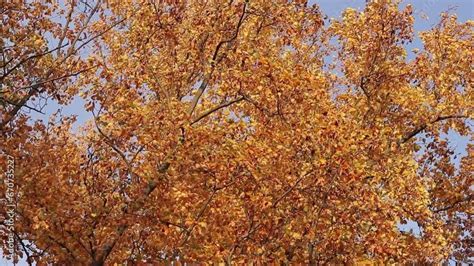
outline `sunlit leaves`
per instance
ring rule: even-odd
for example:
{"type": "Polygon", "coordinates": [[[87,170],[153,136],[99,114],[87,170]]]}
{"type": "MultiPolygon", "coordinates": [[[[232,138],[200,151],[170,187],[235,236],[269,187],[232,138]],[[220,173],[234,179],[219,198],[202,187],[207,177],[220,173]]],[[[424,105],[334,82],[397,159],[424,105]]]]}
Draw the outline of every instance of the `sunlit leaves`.
{"type": "MultiPolygon", "coordinates": [[[[80,67],[95,70],[82,73],[75,84],[62,83],[64,90],[46,86],[51,95],[64,95],[67,99],[77,94],[87,102],[84,107],[94,118],[72,133],[73,119],[57,115],[48,124],[36,123],[27,126],[27,118],[21,115],[12,120],[23,127],[9,127],[4,144],[17,160],[17,183],[22,195],[18,203],[19,219],[15,228],[24,241],[33,244],[28,251],[38,263],[78,264],[163,263],[178,261],[189,263],[337,263],[379,262],[388,263],[438,263],[452,254],[463,260],[469,252],[472,208],[472,146],[458,167],[453,164],[454,153],[442,133],[451,132],[472,136],[472,76],[469,71],[472,60],[472,22],[459,23],[454,16],[444,14],[435,29],[419,34],[424,44],[410,60],[405,45],[414,38],[412,6],[400,7],[398,1],[369,1],[363,10],[347,9],[339,20],[326,21],[317,6],[300,1],[289,2],[253,1],[106,1],[96,9],[99,19],[90,22],[87,32],[95,36],[83,61],[66,63],[66,68],[80,67]],[[404,232],[399,226],[408,222],[418,224],[419,233],[404,232]]],[[[22,45],[23,49],[42,50],[49,44],[43,33],[38,33],[22,45]]],[[[48,55],[37,60],[38,71],[49,71],[64,54],[48,55]]],[[[39,15],[61,9],[57,5],[46,5],[34,11],[39,15]]],[[[76,27],[66,29],[65,38],[73,42],[76,27]]],[[[3,95],[16,98],[24,92],[8,90],[3,95]]],[[[83,13],[73,22],[78,28],[86,18],[83,13]]],[[[18,254],[27,254],[22,245],[17,244],[18,254]]],[[[43,25],[45,31],[55,27],[52,22],[43,25]]]]}

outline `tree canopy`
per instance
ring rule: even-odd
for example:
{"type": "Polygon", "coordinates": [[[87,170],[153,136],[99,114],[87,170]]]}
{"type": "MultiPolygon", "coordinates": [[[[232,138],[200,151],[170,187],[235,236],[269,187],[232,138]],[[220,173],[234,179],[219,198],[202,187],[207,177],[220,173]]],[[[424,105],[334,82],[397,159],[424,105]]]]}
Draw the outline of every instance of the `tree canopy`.
{"type": "MultiPolygon", "coordinates": [[[[119,264],[186,262],[191,263],[296,263],[317,264],[352,263],[359,260],[405,263],[438,263],[450,258],[466,262],[473,258],[473,110],[474,21],[459,22],[453,13],[443,13],[431,30],[415,33],[413,7],[394,0],[368,1],[362,10],[346,9],[340,19],[328,19],[317,6],[301,1],[232,0],[228,1],[118,0],[72,1],[2,1],[0,95],[0,166],[7,167],[7,154],[15,159],[15,188],[14,259],[25,258],[28,263],[108,265],[119,264]],[[75,96],[85,100],[84,110],[93,114],[93,120],[73,130],[76,117],[57,113],[46,122],[32,120],[29,112],[42,112],[46,99],[68,105],[75,96]],[[470,138],[466,156],[457,160],[446,136],[454,133],[470,138]],[[400,230],[400,224],[417,223],[419,233],[400,230]],[[406,47],[418,36],[423,45],[412,51],[406,47]]],[[[9,228],[2,217],[0,229],[6,257],[9,228]]],[[[8,186],[2,181],[0,191],[5,199],[8,186]]],[[[0,205],[1,216],[7,218],[7,205],[0,205]]]]}

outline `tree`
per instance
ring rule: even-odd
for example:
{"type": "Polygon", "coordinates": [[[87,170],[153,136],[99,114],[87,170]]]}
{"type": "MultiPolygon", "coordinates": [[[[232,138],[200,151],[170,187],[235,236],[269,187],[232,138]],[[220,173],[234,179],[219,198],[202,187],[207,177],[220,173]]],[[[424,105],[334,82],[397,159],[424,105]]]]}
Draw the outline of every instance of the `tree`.
{"type": "Polygon", "coordinates": [[[118,263],[163,262],[218,263],[348,263],[365,259],[387,262],[440,262],[451,256],[467,261],[472,255],[472,143],[458,168],[451,159],[452,151],[442,135],[450,130],[472,138],[473,97],[471,68],[473,57],[473,21],[459,23],[454,15],[443,14],[439,23],[431,30],[420,34],[424,47],[409,60],[406,45],[414,38],[412,6],[400,8],[398,1],[369,1],[362,12],[347,8],[341,20],[327,21],[316,6],[302,1],[109,1],[97,3],[95,10],[100,18],[89,30],[95,33],[82,68],[95,68],[82,73],[63,93],[70,98],[77,94],[87,100],[86,108],[95,118],[78,132],[72,132],[73,117],[55,116],[46,125],[38,122],[21,131],[13,126],[16,121],[26,121],[25,117],[14,117],[1,128],[5,133],[3,151],[15,157],[17,194],[16,255],[26,255],[29,262],[100,265],[118,263]],[[420,227],[420,236],[399,230],[399,224],[415,221],[420,227]]]}

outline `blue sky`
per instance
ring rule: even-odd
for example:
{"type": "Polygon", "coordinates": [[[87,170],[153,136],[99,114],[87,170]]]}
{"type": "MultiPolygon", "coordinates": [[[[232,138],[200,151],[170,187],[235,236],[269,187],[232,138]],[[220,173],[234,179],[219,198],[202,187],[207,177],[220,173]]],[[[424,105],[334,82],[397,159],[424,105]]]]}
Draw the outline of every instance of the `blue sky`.
{"type": "MultiPolygon", "coordinates": [[[[410,1],[403,1],[402,5],[410,4],[414,7],[415,23],[414,27],[416,32],[429,29],[437,23],[440,13],[449,9],[454,8],[454,13],[457,13],[459,21],[465,21],[469,19],[473,19],[474,0],[414,0],[410,1]]],[[[76,125],[84,124],[88,120],[92,118],[91,114],[84,111],[83,108],[84,101],[77,96],[69,106],[58,106],[54,101],[50,100],[45,110],[45,114],[32,113],[32,117],[36,119],[48,120],[49,115],[62,108],[62,114],[67,115],[77,114],[78,115],[76,125]]],[[[318,4],[323,12],[330,18],[339,18],[343,10],[348,7],[355,8],[361,10],[365,4],[366,0],[320,0],[322,1],[309,0],[310,4],[318,4]]],[[[421,49],[421,43],[419,39],[415,38],[414,42],[409,45],[410,50],[416,47],[421,49]]]]}
{"type": "MultiPolygon", "coordinates": [[[[457,14],[458,20],[463,22],[468,20],[472,20],[474,16],[474,0],[416,0],[412,1],[403,1],[401,5],[411,4],[414,9],[415,22],[414,27],[415,35],[420,31],[428,30],[438,23],[439,19],[439,14],[449,10],[453,13],[457,14]]],[[[314,1],[314,0],[309,3],[317,3],[325,14],[331,18],[339,18],[342,12],[345,8],[350,7],[360,10],[362,10],[365,5],[366,0],[330,0],[314,1]]],[[[449,141],[450,145],[456,152],[462,156],[466,155],[466,148],[469,141],[469,137],[463,137],[455,133],[451,132],[446,137],[449,141]]],[[[406,231],[413,230],[414,234],[419,235],[420,231],[417,223],[410,220],[407,224],[399,226],[399,228],[406,231]]],[[[415,37],[414,42],[408,45],[409,50],[416,48],[421,48],[422,44],[419,38],[415,37]]],[[[459,164],[459,158],[455,163],[459,164]]]]}
{"type": "MultiPolygon", "coordinates": [[[[474,13],[474,0],[413,0],[411,1],[403,1],[402,5],[410,4],[414,7],[415,23],[415,33],[419,31],[427,30],[437,23],[440,13],[449,9],[454,8],[452,12],[457,14],[460,21],[472,20],[474,13]]],[[[77,97],[69,106],[62,107],[50,101],[45,110],[45,115],[39,114],[32,114],[33,119],[40,119],[47,121],[50,115],[61,108],[64,115],[69,115],[76,114],[78,118],[76,125],[82,125],[93,116],[83,110],[83,106],[84,102],[77,97]]],[[[327,0],[317,1],[311,0],[311,4],[317,3],[328,17],[336,18],[340,17],[341,13],[345,8],[350,7],[357,9],[362,9],[365,4],[366,0],[327,0]]],[[[456,151],[463,154],[466,145],[469,139],[460,137],[451,133],[448,137],[456,148],[456,151]]],[[[406,229],[413,229],[416,233],[417,229],[416,223],[410,223],[403,228],[406,229]]],[[[415,39],[410,48],[421,47],[421,43],[419,39],[415,39]]],[[[1,258],[0,265],[12,265],[12,263],[1,258]]],[[[27,265],[23,260],[17,265],[27,265]]]]}

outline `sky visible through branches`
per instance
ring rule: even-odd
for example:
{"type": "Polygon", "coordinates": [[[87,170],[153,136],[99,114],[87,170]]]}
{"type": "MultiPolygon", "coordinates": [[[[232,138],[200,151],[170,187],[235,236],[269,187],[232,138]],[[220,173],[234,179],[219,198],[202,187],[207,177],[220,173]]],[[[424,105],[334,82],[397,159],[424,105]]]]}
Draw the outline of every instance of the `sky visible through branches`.
{"type": "MultiPolygon", "coordinates": [[[[403,2],[402,7],[410,3],[414,8],[415,21],[414,28],[415,33],[430,29],[438,22],[440,13],[447,11],[457,14],[459,22],[465,22],[466,20],[473,19],[474,7],[474,1],[468,0],[448,0],[444,1],[430,0],[412,0],[403,2]]],[[[63,115],[77,115],[76,127],[77,127],[92,119],[92,113],[84,111],[84,102],[80,97],[76,96],[72,103],[67,106],[59,106],[54,100],[50,99],[46,106],[43,114],[32,112],[32,118],[47,121],[50,116],[60,109],[63,115]]],[[[342,11],[349,7],[361,10],[365,4],[365,0],[324,0],[322,1],[310,0],[309,4],[318,4],[323,12],[329,19],[334,18],[340,18],[342,11]]],[[[466,154],[465,149],[469,138],[459,136],[455,134],[448,136],[456,152],[462,155],[466,154]]],[[[420,38],[416,35],[412,43],[407,44],[408,60],[414,59],[411,50],[422,46],[420,38]]]]}
{"type": "MultiPolygon", "coordinates": [[[[421,48],[422,44],[420,40],[416,35],[418,32],[432,28],[439,20],[439,13],[446,11],[457,14],[458,19],[461,23],[474,18],[474,1],[470,0],[445,0],[441,1],[429,0],[415,0],[411,1],[403,1],[402,6],[410,4],[414,7],[415,25],[414,23],[415,38],[413,42],[407,45],[408,51],[417,48],[421,48]]],[[[88,121],[92,119],[92,114],[85,111],[84,106],[85,102],[77,96],[69,106],[62,106],[59,105],[50,98],[44,110],[44,114],[36,113],[32,111],[31,116],[33,120],[40,119],[44,121],[48,121],[49,117],[59,109],[63,115],[76,115],[77,119],[75,126],[76,129],[88,121]]],[[[323,12],[329,18],[340,18],[342,11],[346,8],[351,7],[359,10],[363,8],[365,4],[366,0],[326,0],[318,1],[310,0],[310,4],[318,4],[323,12]]],[[[466,155],[466,149],[469,139],[453,133],[446,135],[451,147],[455,149],[455,153],[459,155],[456,160],[459,161],[461,157],[466,155]]],[[[415,234],[420,233],[417,224],[413,222],[400,227],[403,230],[412,230],[415,234]]],[[[2,258],[0,265],[11,265],[11,263],[2,258]]],[[[413,59],[413,53],[408,53],[408,60],[413,59]]],[[[27,265],[25,261],[20,261],[19,265],[27,265]]]]}

